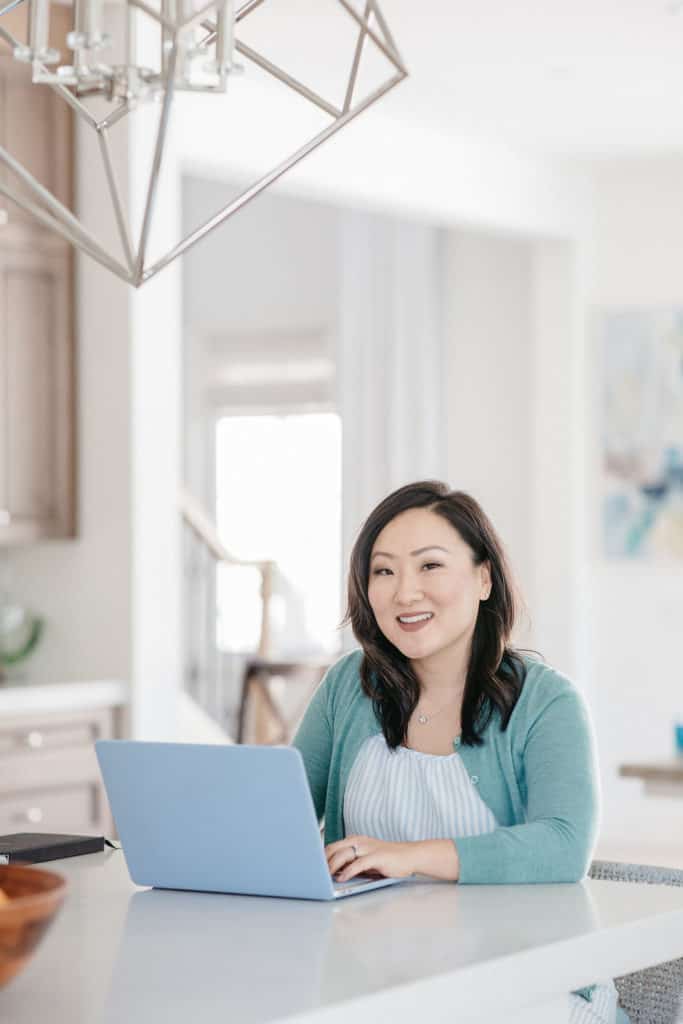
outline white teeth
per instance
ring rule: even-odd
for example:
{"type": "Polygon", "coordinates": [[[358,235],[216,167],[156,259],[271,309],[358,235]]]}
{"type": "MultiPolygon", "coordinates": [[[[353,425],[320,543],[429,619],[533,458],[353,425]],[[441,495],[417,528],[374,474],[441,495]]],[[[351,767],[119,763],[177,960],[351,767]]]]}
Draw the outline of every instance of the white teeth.
{"type": "Polygon", "coordinates": [[[399,621],[406,623],[413,623],[423,621],[433,618],[432,613],[425,613],[421,614],[412,616],[399,616],[399,621]]]}

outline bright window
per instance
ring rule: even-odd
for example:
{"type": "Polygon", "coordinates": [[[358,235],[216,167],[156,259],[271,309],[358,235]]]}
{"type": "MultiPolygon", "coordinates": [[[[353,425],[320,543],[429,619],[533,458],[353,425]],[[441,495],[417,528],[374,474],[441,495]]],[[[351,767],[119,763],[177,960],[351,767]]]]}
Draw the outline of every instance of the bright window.
{"type": "MultiPolygon", "coordinates": [[[[341,613],[341,421],[335,413],[275,415],[239,415],[224,417],[218,422],[216,440],[217,494],[217,521],[221,539],[231,553],[242,559],[272,560],[277,563],[270,614],[271,656],[286,658],[334,654],[341,647],[337,627],[341,613]]],[[[261,623],[260,578],[259,570],[220,566],[217,574],[218,644],[224,651],[243,652],[257,650],[261,623]]]]}

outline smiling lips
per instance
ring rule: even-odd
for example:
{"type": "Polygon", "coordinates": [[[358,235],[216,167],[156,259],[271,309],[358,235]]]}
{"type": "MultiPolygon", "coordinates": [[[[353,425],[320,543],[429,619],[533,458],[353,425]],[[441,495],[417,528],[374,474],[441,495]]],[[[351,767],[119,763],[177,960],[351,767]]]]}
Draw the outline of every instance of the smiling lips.
{"type": "Polygon", "coordinates": [[[402,630],[410,632],[416,631],[426,626],[433,619],[433,613],[429,612],[420,612],[407,615],[398,616],[397,621],[402,630]]]}

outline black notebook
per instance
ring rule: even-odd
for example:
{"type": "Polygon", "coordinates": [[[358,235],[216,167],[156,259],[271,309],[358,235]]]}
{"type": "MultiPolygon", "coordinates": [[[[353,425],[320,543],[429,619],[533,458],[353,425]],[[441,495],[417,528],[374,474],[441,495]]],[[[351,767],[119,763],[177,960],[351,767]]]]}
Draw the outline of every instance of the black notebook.
{"type": "Polygon", "coordinates": [[[105,839],[100,836],[82,836],[42,833],[20,833],[0,836],[0,864],[21,863],[38,863],[91,853],[100,852],[104,849],[105,839]]]}

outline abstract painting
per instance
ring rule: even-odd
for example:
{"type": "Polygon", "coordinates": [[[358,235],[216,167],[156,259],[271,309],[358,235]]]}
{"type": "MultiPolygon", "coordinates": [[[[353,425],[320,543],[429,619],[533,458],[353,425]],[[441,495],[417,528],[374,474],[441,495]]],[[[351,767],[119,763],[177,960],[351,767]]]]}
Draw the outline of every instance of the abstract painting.
{"type": "Polygon", "coordinates": [[[683,309],[627,310],[602,313],[600,317],[603,361],[603,518],[605,552],[608,556],[658,561],[683,560],[683,309]]]}

